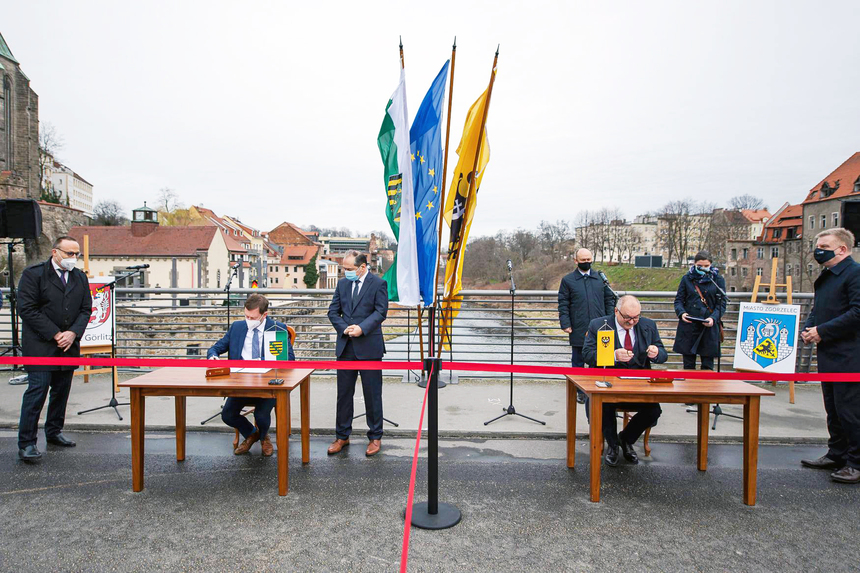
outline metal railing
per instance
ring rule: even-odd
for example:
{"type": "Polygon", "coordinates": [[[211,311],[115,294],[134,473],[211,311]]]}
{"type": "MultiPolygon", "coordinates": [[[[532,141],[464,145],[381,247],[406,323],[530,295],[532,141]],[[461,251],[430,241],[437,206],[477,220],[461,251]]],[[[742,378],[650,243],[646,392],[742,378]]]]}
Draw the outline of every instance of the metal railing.
{"type": "MultiPolygon", "coordinates": [[[[236,289],[231,295],[229,303],[223,290],[119,288],[117,292],[117,356],[123,358],[163,357],[168,358],[204,357],[208,348],[226,332],[229,322],[243,319],[243,301],[249,293],[264,294],[270,301],[269,316],[294,327],[298,333],[294,349],[298,359],[335,360],[335,333],[327,317],[328,306],[334,290],[236,289]]],[[[464,362],[508,363],[510,359],[511,297],[507,290],[462,291],[462,307],[453,325],[451,349],[443,352],[443,359],[464,362]]],[[[518,364],[570,365],[570,351],[567,335],[559,329],[556,291],[518,291],[514,299],[514,359],[518,364]]],[[[420,331],[418,310],[391,304],[383,326],[387,351],[385,360],[417,360],[428,351],[427,311],[423,310],[420,331]]],[[[674,291],[618,293],[635,295],[642,301],[642,314],[656,321],[670,358],[662,368],[681,368],[681,357],[671,351],[678,320],[673,309],[674,291]]],[[[729,293],[729,304],[724,318],[725,338],[722,348],[721,369],[730,372],[735,348],[739,303],[749,300],[749,293],[729,293]]],[[[0,314],[0,350],[8,350],[12,341],[8,301],[0,314]]],[[[792,296],[802,310],[801,321],[805,319],[812,302],[812,294],[798,292],[792,296]]],[[[475,377],[496,377],[500,375],[483,374],[475,377]]],[[[814,356],[810,367],[815,370],[814,356]]]]}

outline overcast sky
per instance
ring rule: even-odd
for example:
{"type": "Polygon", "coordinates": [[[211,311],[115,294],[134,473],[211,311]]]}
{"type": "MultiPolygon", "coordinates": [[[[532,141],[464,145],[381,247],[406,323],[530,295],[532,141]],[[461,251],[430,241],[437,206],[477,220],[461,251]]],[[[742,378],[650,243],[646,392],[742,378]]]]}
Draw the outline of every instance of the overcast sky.
{"type": "Polygon", "coordinates": [[[458,40],[449,172],[453,169],[466,110],[487,85],[496,44],[502,45],[488,122],[492,153],[481,190],[472,236],[508,229],[536,227],[541,220],[572,219],[579,210],[618,206],[630,218],[677,198],[692,197],[722,203],[744,192],[763,197],[773,210],[785,201],[800,202],[807,191],[860,147],[860,35],[856,30],[857,2],[744,1],[520,2],[330,2],[42,1],[0,0],[0,30],[40,98],[40,121],[53,123],[66,142],[60,158],[94,185],[95,200],[116,199],[129,209],[156,199],[160,187],[173,187],[186,205],[201,204],[267,231],[281,222],[387,230],[382,165],[375,142],[386,104],[399,79],[398,36],[403,35],[410,120],[447,57],[455,34],[458,40]]]}

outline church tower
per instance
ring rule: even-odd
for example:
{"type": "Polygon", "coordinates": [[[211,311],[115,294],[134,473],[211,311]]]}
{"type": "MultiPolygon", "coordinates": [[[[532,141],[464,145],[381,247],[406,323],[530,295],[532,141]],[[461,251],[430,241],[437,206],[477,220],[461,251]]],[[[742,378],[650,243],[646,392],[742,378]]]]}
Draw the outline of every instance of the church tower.
{"type": "Polygon", "coordinates": [[[38,97],[30,87],[30,81],[23,71],[0,33],[0,199],[17,198],[40,199],[38,97]]]}

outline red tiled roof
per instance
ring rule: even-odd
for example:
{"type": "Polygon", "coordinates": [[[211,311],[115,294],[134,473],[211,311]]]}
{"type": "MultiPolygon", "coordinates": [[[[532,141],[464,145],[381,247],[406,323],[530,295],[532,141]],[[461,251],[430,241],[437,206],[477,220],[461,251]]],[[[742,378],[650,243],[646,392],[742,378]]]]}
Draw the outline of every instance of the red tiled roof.
{"type": "Polygon", "coordinates": [[[772,223],[768,225],[769,228],[780,227],[802,226],[803,207],[801,203],[797,205],[791,205],[781,212],[772,223]]]}
{"type": "Polygon", "coordinates": [[[247,250],[238,242],[229,235],[222,229],[219,229],[223,236],[227,247],[229,252],[243,253],[247,253],[247,250]]]}
{"type": "Polygon", "coordinates": [[[318,246],[292,246],[285,248],[284,253],[279,264],[288,265],[307,265],[318,251],[318,246]],[[292,258],[290,257],[302,257],[300,258],[292,258]]]}
{"type": "Polygon", "coordinates": [[[860,152],[856,152],[841,165],[818,184],[811,189],[803,203],[806,204],[853,195],[860,197],[860,192],[854,193],[855,185],[860,179],[860,152]],[[831,193],[826,196],[822,196],[822,189],[827,193],[831,193]]]}
{"type": "Polygon", "coordinates": [[[771,217],[771,213],[766,209],[751,210],[749,209],[743,209],[742,213],[749,221],[754,222],[760,222],[771,217]]]}
{"type": "Polygon", "coordinates": [[[198,252],[208,250],[218,230],[214,227],[204,226],[182,227],[159,227],[147,236],[133,236],[131,226],[78,226],[70,228],[69,233],[83,242],[83,235],[89,235],[90,256],[196,256],[198,252]]]}

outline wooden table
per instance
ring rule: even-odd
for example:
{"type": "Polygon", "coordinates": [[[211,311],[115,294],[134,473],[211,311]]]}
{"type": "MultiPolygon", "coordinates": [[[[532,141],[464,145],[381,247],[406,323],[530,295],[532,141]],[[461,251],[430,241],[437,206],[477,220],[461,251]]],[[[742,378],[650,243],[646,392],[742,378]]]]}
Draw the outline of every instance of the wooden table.
{"type": "Polygon", "coordinates": [[[590,469],[591,501],[600,502],[600,474],[603,442],[602,419],[602,405],[607,402],[672,403],[693,403],[698,405],[697,438],[697,466],[700,471],[707,471],[707,461],[710,404],[740,404],[744,405],[743,430],[743,500],[746,505],[756,505],[757,463],[759,428],[760,396],[774,396],[772,392],[741,381],[725,380],[676,380],[671,383],[652,383],[647,380],[637,380],[605,377],[612,385],[611,389],[596,387],[595,382],[604,378],[598,376],[567,375],[567,466],[573,469],[575,464],[576,398],[577,387],[590,397],[590,469]]]}
{"type": "Polygon", "coordinates": [[[177,461],[185,460],[186,410],[186,400],[187,396],[276,398],[275,414],[279,495],[283,496],[288,493],[289,447],[288,438],[290,431],[290,392],[298,386],[300,390],[302,461],[309,464],[309,447],[310,411],[309,407],[310,379],[313,369],[272,370],[266,373],[235,373],[225,376],[207,379],[203,368],[163,368],[118,384],[130,389],[133,491],[142,492],[144,481],[145,396],[175,396],[176,452],[177,461]],[[267,381],[273,378],[284,378],[284,385],[270,386],[267,381]]]}

